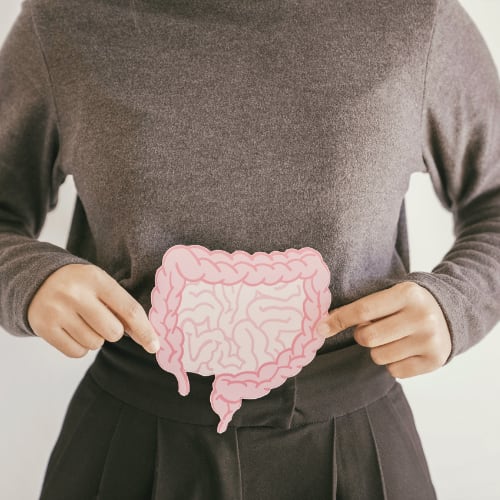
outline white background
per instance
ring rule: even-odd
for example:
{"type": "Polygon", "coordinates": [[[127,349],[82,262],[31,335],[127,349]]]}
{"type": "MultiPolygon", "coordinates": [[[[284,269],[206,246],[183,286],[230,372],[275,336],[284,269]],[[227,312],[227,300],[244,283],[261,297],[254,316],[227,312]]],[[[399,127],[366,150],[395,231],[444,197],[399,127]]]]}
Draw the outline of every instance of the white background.
{"type": "MultiPolygon", "coordinates": [[[[439,500],[500,500],[500,324],[487,337],[470,350],[454,359],[450,365],[428,374],[401,380],[413,410],[438,494],[439,500]]],[[[14,337],[0,330],[0,499],[29,500],[37,498],[50,451],[58,435],[66,407],[76,386],[95,356],[95,351],[80,359],[68,358],[40,339],[14,337]]],[[[407,197],[407,204],[412,270],[431,271],[453,243],[451,215],[440,206],[427,174],[413,174],[407,197]]],[[[480,29],[500,68],[500,0],[462,0],[463,4],[480,29]]],[[[74,186],[70,176],[61,187],[59,205],[49,215],[40,239],[65,246],[74,200],[74,186]]],[[[5,36],[20,8],[21,0],[0,0],[0,43],[5,36]]]]}

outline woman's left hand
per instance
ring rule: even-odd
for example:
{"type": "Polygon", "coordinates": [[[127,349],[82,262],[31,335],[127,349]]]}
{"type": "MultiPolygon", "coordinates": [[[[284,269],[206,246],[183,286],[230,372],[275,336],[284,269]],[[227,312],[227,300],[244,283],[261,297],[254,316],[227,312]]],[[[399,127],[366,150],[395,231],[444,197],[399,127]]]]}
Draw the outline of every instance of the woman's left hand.
{"type": "Polygon", "coordinates": [[[406,378],[432,371],[444,365],[451,351],[451,338],[447,323],[441,308],[432,294],[425,288],[412,281],[404,281],[384,290],[378,291],[330,311],[327,318],[323,318],[317,325],[317,333],[329,337],[356,324],[354,338],[358,344],[370,348],[371,359],[377,364],[385,365],[393,377],[406,378]]]}

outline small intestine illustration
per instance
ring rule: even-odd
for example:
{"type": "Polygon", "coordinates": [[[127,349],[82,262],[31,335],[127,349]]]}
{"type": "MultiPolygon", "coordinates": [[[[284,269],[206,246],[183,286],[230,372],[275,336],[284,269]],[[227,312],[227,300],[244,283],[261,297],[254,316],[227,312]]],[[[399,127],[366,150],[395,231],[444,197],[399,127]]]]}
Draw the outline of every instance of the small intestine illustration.
{"type": "Polygon", "coordinates": [[[151,307],[148,317],[159,337],[161,348],[155,355],[159,366],[177,378],[179,395],[187,396],[190,390],[187,372],[214,376],[210,398],[211,407],[219,417],[217,433],[223,433],[244,399],[256,399],[264,396],[293,376],[314,359],[317,350],[323,345],[325,338],[315,333],[316,324],[327,315],[331,303],[330,272],[318,251],[310,247],[280,251],[250,253],[240,250],[230,253],[223,250],[212,250],[200,245],[174,245],[165,252],[155,275],[155,285],[151,293],[151,307]]]}

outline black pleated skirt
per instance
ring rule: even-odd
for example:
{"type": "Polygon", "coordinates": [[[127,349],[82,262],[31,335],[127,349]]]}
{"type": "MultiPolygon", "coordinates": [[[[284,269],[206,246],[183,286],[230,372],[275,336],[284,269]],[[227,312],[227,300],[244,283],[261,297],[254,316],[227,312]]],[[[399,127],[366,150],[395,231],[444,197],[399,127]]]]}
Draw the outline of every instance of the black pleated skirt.
{"type": "Polygon", "coordinates": [[[383,367],[372,363],[368,350],[356,344],[319,355],[296,375],[262,398],[244,401],[224,433],[217,433],[218,416],[210,409],[209,398],[213,378],[189,373],[191,392],[186,396],[178,395],[175,377],[158,366],[155,358],[125,336],[119,343],[105,344],[77,387],[69,403],[60,433],[49,457],[39,500],[304,500],[434,500],[436,496],[426,460],[410,407],[400,384],[383,367]]]}

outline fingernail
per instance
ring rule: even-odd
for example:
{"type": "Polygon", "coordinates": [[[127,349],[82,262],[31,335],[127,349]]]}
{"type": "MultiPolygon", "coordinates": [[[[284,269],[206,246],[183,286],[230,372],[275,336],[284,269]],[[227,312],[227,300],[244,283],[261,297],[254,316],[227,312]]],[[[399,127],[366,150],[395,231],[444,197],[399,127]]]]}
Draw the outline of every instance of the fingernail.
{"type": "Polygon", "coordinates": [[[322,322],[319,322],[316,328],[316,332],[320,335],[325,337],[329,335],[330,329],[329,325],[324,321],[320,321],[322,322]]]}
{"type": "Polygon", "coordinates": [[[148,344],[149,351],[150,350],[154,352],[152,353],[156,353],[160,348],[160,344],[159,340],[155,338],[153,341],[148,344]]]}

